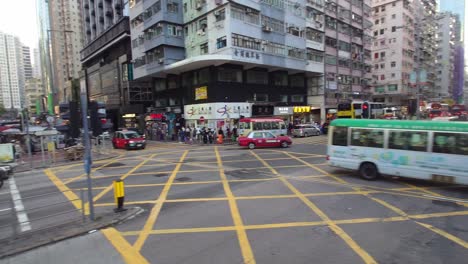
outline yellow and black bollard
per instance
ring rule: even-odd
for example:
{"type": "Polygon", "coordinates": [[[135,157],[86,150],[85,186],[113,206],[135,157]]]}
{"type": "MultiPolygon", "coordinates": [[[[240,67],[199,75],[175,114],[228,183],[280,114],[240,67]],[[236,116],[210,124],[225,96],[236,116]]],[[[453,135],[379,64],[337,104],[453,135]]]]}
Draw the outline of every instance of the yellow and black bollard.
{"type": "Polygon", "coordinates": [[[124,195],[125,197],[124,188],[124,184],[123,180],[119,180],[121,179],[117,180],[114,180],[114,196],[117,207],[117,208],[114,209],[114,212],[122,212],[128,210],[123,208],[124,202],[124,195]]]}

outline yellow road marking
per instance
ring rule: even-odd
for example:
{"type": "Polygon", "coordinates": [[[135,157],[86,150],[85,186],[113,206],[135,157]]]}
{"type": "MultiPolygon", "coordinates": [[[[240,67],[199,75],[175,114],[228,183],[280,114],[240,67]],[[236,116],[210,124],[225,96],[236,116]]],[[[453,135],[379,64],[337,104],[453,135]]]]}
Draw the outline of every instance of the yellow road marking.
{"type": "MultiPolygon", "coordinates": [[[[416,186],[415,185],[404,182],[401,182],[404,184],[408,186],[413,189],[418,190],[425,193],[436,197],[451,198],[453,197],[448,197],[432,191],[416,186]]],[[[465,207],[468,207],[468,203],[457,202],[457,204],[461,205],[465,207]]]]}
{"type": "Polygon", "coordinates": [[[149,263],[145,258],[126,241],[118,231],[113,228],[102,229],[103,234],[120,254],[123,258],[126,263],[131,264],[135,263],[136,264],[144,264],[149,263]]]}
{"type": "Polygon", "coordinates": [[[137,251],[140,251],[155,223],[158,217],[161,210],[162,206],[166,199],[169,191],[173,182],[174,181],[181,166],[183,161],[190,150],[186,150],[182,155],[179,160],[179,162],[174,169],[171,175],[167,181],[155,205],[152,209],[147,219],[142,231],[135,242],[134,247],[137,251]]]}
{"type": "MultiPolygon", "coordinates": [[[[76,177],[70,178],[63,182],[66,184],[68,184],[77,180],[87,175],[84,173],[76,177]]],[[[91,172],[94,172],[98,170],[103,168],[108,165],[115,162],[116,159],[113,159],[108,162],[98,167],[91,170],[91,172]]]]}
{"type": "MultiPolygon", "coordinates": [[[[331,221],[338,225],[347,224],[378,223],[383,222],[396,222],[407,221],[411,218],[417,218],[422,219],[443,217],[455,215],[457,216],[464,215],[468,215],[468,211],[464,211],[460,212],[440,213],[435,214],[413,215],[406,217],[401,216],[382,218],[368,218],[348,219],[331,221]]],[[[236,231],[236,226],[223,226],[221,227],[188,228],[172,229],[167,229],[151,230],[149,234],[168,234],[189,233],[206,232],[229,231],[236,231]]],[[[244,225],[245,230],[265,229],[296,227],[317,226],[328,225],[329,222],[325,221],[313,221],[311,222],[296,222],[278,223],[268,224],[248,225],[244,225]]],[[[124,236],[140,235],[141,231],[128,231],[121,234],[124,236]]]]}
{"type": "MultiPolygon", "coordinates": [[[[44,172],[48,177],[52,183],[54,183],[56,187],[60,190],[67,199],[70,200],[73,205],[78,209],[82,209],[83,207],[82,202],[75,193],[70,190],[50,169],[48,169],[44,170],[44,172]]],[[[89,211],[87,206],[85,206],[84,209],[86,215],[88,215],[89,211]]]]}
{"type": "MultiPolygon", "coordinates": [[[[143,165],[150,159],[154,157],[157,154],[152,154],[149,158],[143,161],[136,166],[121,177],[120,178],[122,181],[143,165]]],[[[112,190],[113,186],[112,182],[111,184],[106,187],[108,188],[106,188],[100,192],[100,193],[93,197],[93,201],[95,202],[101,198],[111,190],[112,190]]]]}
{"type": "MultiPolygon", "coordinates": [[[[372,197],[367,193],[365,193],[361,192],[362,195],[378,203],[396,213],[403,217],[410,217],[405,212],[398,208],[380,199],[373,197],[372,197]]],[[[439,234],[456,243],[460,244],[460,241],[464,241],[439,229],[432,227],[429,225],[422,224],[418,222],[414,221],[424,227],[428,228],[430,230],[439,234]]],[[[319,170],[320,172],[324,172],[335,179],[339,182],[341,183],[348,184],[346,181],[322,170],[302,160],[301,161],[305,164],[307,164],[312,167],[319,170]]],[[[426,191],[426,193],[435,194],[439,197],[443,197],[439,194],[438,194],[428,191],[426,191]]],[[[418,187],[410,184],[405,184],[411,186],[418,190],[418,187]]],[[[353,189],[360,192],[359,188],[353,187],[351,188],[353,189]]],[[[284,153],[286,154],[292,157],[293,156],[288,153],[284,153]]],[[[426,190],[421,190],[424,191],[426,190]]]]}
{"type": "Polygon", "coordinates": [[[446,232],[431,225],[415,221],[418,224],[450,240],[453,242],[454,242],[467,249],[468,249],[468,243],[465,241],[457,237],[446,232]]]}
{"type": "MultiPolygon", "coordinates": [[[[371,256],[354,241],[347,233],[334,222],[320,209],[311,201],[288,181],[287,181],[285,177],[280,177],[281,181],[305,204],[316,214],[324,221],[326,222],[329,228],[333,231],[352,249],[362,258],[365,263],[377,263],[375,259],[371,256]]],[[[255,152],[251,151],[254,156],[263,164],[270,169],[272,173],[276,175],[281,176],[277,171],[261,158],[255,152]]]]}
{"type": "Polygon", "coordinates": [[[215,153],[218,164],[219,169],[219,173],[222,180],[225,193],[228,200],[229,205],[234,225],[235,225],[240,247],[244,262],[245,263],[255,264],[256,262],[250,243],[248,239],[246,231],[235,199],[226,176],[225,175],[223,166],[221,158],[217,147],[215,147],[215,153]]]}
{"type": "MultiPolygon", "coordinates": [[[[127,205],[131,205],[148,204],[153,204],[157,202],[153,201],[126,201],[125,204],[127,205]]],[[[114,203],[96,203],[95,206],[99,207],[112,206],[116,206],[116,204],[114,203]]]]}

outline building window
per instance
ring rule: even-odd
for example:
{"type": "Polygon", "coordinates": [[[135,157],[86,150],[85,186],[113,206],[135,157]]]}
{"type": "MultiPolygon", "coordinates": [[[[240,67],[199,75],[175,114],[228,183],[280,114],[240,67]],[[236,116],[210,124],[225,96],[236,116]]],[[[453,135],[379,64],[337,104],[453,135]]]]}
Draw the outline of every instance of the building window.
{"type": "Polygon", "coordinates": [[[292,95],[291,98],[291,102],[298,103],[303,103],[304,101],[304,96],[302,95],[292,95]]]}
{"type": "Polygon", "coordinates": [[[379,58],[379,54],[377,51],[375,54],[374,52],[374,57],[375,59],[379,58]]]}
{"type": "Polygon", "coordinates": [[[383,35],[385,30],[386,29],[380,29],[380,35],[383,35]]]}
{"type": "Polygon", "coordinates": [[[323,52],[317,52],[311,49],[307,49],[307,59],[311,61],[322,62],[323,62],[323,52]]]}
{"type": "Polygon", "coordinates": [[[170,25],[167,25],[167,32],[169,36],[180,36],[181,38],[182,34],[182,27],[180,26],[172,25],[168,24],[170,25]]]}
{"type": "Polygon", "coordinates": [[[379,64],[375,64],[374,67],[375,70],[379,69],[379,64]]]}
{"type": "Polygon", "coordinates": [[[391,73],[391,77],[394,78],[396,77],[396,74],[395,73],[391,73]]]}
{"type": "Polygon", "coordinates": [[[380,68],[383,69],[385,68],[385,64],[380,64],[380,68]]]}
{"type": "Polygon", "coordinates": [[[290,76],[290,86],[293,87],[304,87],[305,85],[305,80],[303,75],[294,75],[290,76]]]}
{"type": "Polygon", "coordinates": [[[228,82],[242,82],[242,72],[240,69],[236,69],[220,67],[219,69],[218,67],[218,79],[219,81],[228,82]]]}
{"type": "Polygon", "coordinates": [[[388,85],[388,91],[397,91],[398,89],[398,85],[388,85]]]}
{"type": "Polygon", "coordinates": [[[396,6],[396,2],[393,2],[392,5],[392,7],[395,7],[396,6]]]}
{"type": "Polygon", "coordinates": [[[392,26],[392,32],[396,32],[396,26],[392,26]]]}
{"type": "Polygon", "coordinates": [[[203,43],[205,44],[201,44],[200,47],[200,54],[207,54],[208,52],[208,43],[203,43]]]}
{"type": "Polygon", "coordinates": [[[323,42],[323,38],[324,34],[323,33],[318,31],[311,28],[306,28],[306,30],[305,35],[307,40],[315,41],[321,43],[323,42]]]}
{"type": "Polygon", "coordinates": [[[177,13],[178,11],[178,3],[172,2],[168,2],[167,5],[167,12],[173,13],[177,13]]]}
{"type": "Polygon", "coordinates": [[[385,80],[385,75],[383,74],[381,75],[380,76],[380,80],[385,80]]]}
{"type": "Polygon", "coordinates": [[[187,3],[184,3],[183,7],[184,11],[185,14],[187,11],[187,3]]]}
{"type": "Polygon", "coordinates": [[[385,45],[385,39],[384,39],[380,41],[380,45],[382,46],[385,45]]]}
{"type": "Polygon", "coordinates": [[[380,20],[381,23],[385,23],[385,17],[382,17],[380,20]]]}
{"type": "Polygon", "coordinates": [[[254,101],[263,102],[268,102],[268,94],[262,94],[254,93],[253,98],[254,101]]]}
{"type": "Polygon", "coordinates": [[[375,25],[379,24],[379,21],[381,20],[378,19],[377,20],[376,19],[374,23],[375,25]]]}
{"type": "Polygon", "coordinates": [[[268,84],[268,72],[262,71],[256,71],[250,70],[252,71],[247,71],[246,75],[246,79],[247,83],[258,84],[268,84]]]}
{"type": "Polygon", "coordinates": [[[337,57],[335,56],[327,55],[326,58],[326,64],[332,65],[336,65],[337,63],[337,57]]]}
{"type": "Polygon", "coordinates": [[[380,56],[381,58],[385,58],[385,52],[380,52],[380,56]]]}
{"type": "Polygon", "coordinates": [[[274,72],[276,73],[272,73],[272,79],[273,85],[280,86],[287,86],[288,84],[288,78],[287,73],[283,72],[274,72]]]}
{"type": "Polygon", "coordinates": [[[219,49],[223,48],[227,46],[226,36],[224,36],[222,37],[217,39],[216,45],[217,49],[219,49]]]}
{"type": "Polygon", "coordinates": [[[287,103],[288,101],[288,95],[280,95],[280,102],[287,103]]]}
{"type": "Polygon", "coordinates": [[[232,40],[233,46],[240,47],[257,50],[261,50],[261,40],[236,34],[232,34],[232,40]]]}
{"type": "Polygon", "coordinates": [[[392,61],[391,63],[391,67],[396,67],[396,61],[392,61]]]}
{"type": "Polygon", "coordinates": [[[392,14],[392,19],[396,19],[396,14],[392,14]]]}
{"type": "Polygon", "coordinates": [[[220,9],[222,10],[218,10],[214,12],[215,17],[217,22],[225,20],[225,9],[220,9]]]}
{"type": "Polygon", "coordinates": [[[375,31],[374,32],[374,36],[378,36],[378,30],[377,30],[375,31]]]}

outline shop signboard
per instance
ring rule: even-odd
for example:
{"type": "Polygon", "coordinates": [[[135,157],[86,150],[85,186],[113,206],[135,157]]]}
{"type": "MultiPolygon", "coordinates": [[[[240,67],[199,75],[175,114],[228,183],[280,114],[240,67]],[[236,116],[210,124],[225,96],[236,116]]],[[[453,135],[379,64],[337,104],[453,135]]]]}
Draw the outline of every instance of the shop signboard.
{"type": "Polygon", "coordinates": [[[309,106],[294,106],[293,111],[295,113],[310,113],[311,109],[311,107],[309,106]]]}
{"type": "Polygon", "coordinates": [[[7,144],[0,144],[0,162],[10,162],[14,161],[14,148],[13,144],[9,143],[5,143],[7,144]]]}
{"type": "Polygon", "coordinates": [[[293,107],[274,107],[274,114],[275,116],[284,115],[292,115],[293,113],[293,107]]]}
{"type": "Polygon", "coordinates": [[[207,99],[207,86],[203,86],[201,87],[195,88],[195,100],[202,100],[207,99]]]}
{"type": "Polygon", "coordinates": [[[252,103],[208,103],[206,104],[198,104],[188,105],[184,106],[184,117],[189,120],[199,120],[202,116],[205,120],[222,119],[237,119],[241,116],[247,117],[251,117],[252,103]]]}

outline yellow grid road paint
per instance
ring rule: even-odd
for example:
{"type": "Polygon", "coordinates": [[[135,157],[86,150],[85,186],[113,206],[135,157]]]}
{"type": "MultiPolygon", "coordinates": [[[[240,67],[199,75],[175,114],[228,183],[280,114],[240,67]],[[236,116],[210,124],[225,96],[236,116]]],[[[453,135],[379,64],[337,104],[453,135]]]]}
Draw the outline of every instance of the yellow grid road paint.
{"type": "MultiPolygon", "coordinates": [[[[156,156],[156,154],[152,154],[149,158],[143,161],[137,165],[132,169],[125,174],[120,177],[121,180],[123,180],[129,176],[133,174],[132,173],[138,169],[147,162],[147,161],[155,156],[156,156]]],[[[93,197],[93,201],[95,202],[101,198],[111,190],[112,190],[113,186],[113,184],[111,183],[103,190],[100,193],[93,197]]]]}
{"type": "MultiPolygon", "coordinates": [[[[468,215],[468,211],[463,211],[463,215],[461,212],[457,212],[433,214],[413,215],[406,217],[401,216],[381,218],[360,218],[354,219],[334,220],[332,222],[338,225],[357,224],[374,223],[397,222],[408,221],[412,218],[417,218],[421,219],[445,217],[450,216],[455,216],[468,215]]],[[[325,226],[330,223],[327,221],[314,221],[310,222],[296,222],[278,223],[266,224],[244,225],[245,230],[264,229],[284,228],[295,227],[320,226],[325,226]]],[[[189,233],[206,232],[229,231],[235,231],[236,226],[225,226],[221,227],[188,228],[151,230],[149,234],[170,234],[189,233]]],[[[122,233],[123,236],[130,236],[139,235],[142,231],[127,231],[122,233]]]]}
{"type": "MultiPolygon", "coordinates": [[[[71,178],[68,179],[63,183],[68,184],[77,180],[87,175],[85,174],[87,173],[82,173],[81,175],[71,178]]],[[[113,159],[98,167],[91,170],[91,172],[94,172],[98,170],[103,168],[108,165],[115,162],[116,160],[117,159],[113,159]]]]}
{"type": "MultiPolygon", "coordinates": [[[[327,215],[305,196],[283,177],[281,177],[281,181],[305,204],[324,221],[326,222],[328,227],[344,241],[355,253],[361,257],[364,262],[368,264],[372,264],[377,263],[376,260],[357,244],[347,233],[330,219],[327,215]]],[[[252,151],[250,152],[261,162],[270,169],[273,174],[281,176],[277,171],[254,152],[252,151]]]]}
{"type": "Polygon", "coordinates": [[[155,205],[152,209],[141,232],[136,241],[134,245],[135,250],[140,251],[154,225],[157,220],[163,204],[167,197],[169,191],[173,182],[174,181],[181,166],[183,161],[190,150],[186,150],[182,155],[179,160],[179,162],[174,169],[171,175],[168,179],[155,205]]]}
{"type": "Polygon", "coordinates": [[[124,260],[128,264],[143,264],[150,263],[146,259],[127,242],[118,231],[113,228],[102,229],[102,233],[109,241],[120,254],[124,260]]]}
{"type": "Polygon", "coordinates": [[[235,199],[226,176],[225,175],[223,166],[221,158],[217,147],[215,147],[215,153],[218,164],[220,176],[223,182],[223,186],[229,205],[233,222],[236,228],[236,231],[239,242],[240,247],[244,262],[245,263],[255,264],[256,262],[246,231],[244,227],[243,221],[241,216],[235,199]]]}
{"type": "MultiPolygon", "coordinates": [[[[367,194],[360,191],[360,189],[355,187],[351,188],[357,191],[358,191],[364,196],[370,199],[387,208],[403,217],[408,217],[408,214],[396,207],[380,199],[373,197],[367,193],[367,194]]],[[[420,222],[415,221],[415,222],[428,229],[439,234],[456,243],[458,243],[463,240],[459,238],[449,234],[444,231],[434,228],[429,228],[429,225],[425,225],[418,223],[420,222]]],[[[342,179],[337,177],[332,174],[320,169],[313,165],[305,161],[298,159],[299,160],[303,163],[308,165],[313,168],[317,169],[321,172],[327,174],[339,182],[344,184],[348,184],[349,183],[342,179]]],[[[293,156],[285,152],[285,154],[292,157],[293,156]]],[[[413,185],[409,185],[414,187],[418,188],[417,187],[413,185]]],[[[437,195],[437,196],[442,197],[441,195],[437,195]]]]}
{"type": "MultiPolygon", "coordinates": [[[[73,205],[76,209],[82,209],[83,207],[81,199],[79,199],[77,195],[68,188],[50,169],[47,169],[43,171],[48,177],[53,184],[59,189],[68,200],[70,200],[73,205]]],[[[89,214],[89,210],[88,206],[84,205],[84,211],[87,216],[89,214]]]]}
{"type": "Polygon", "coordinates": [[[468,249],[468,243],[465,241],[457,237],[446,232],[431,225],[415,221],[415,223],[416,223],[438,234],[444,237],[461,246],[465,248],[466,249],[468,249]]]}

